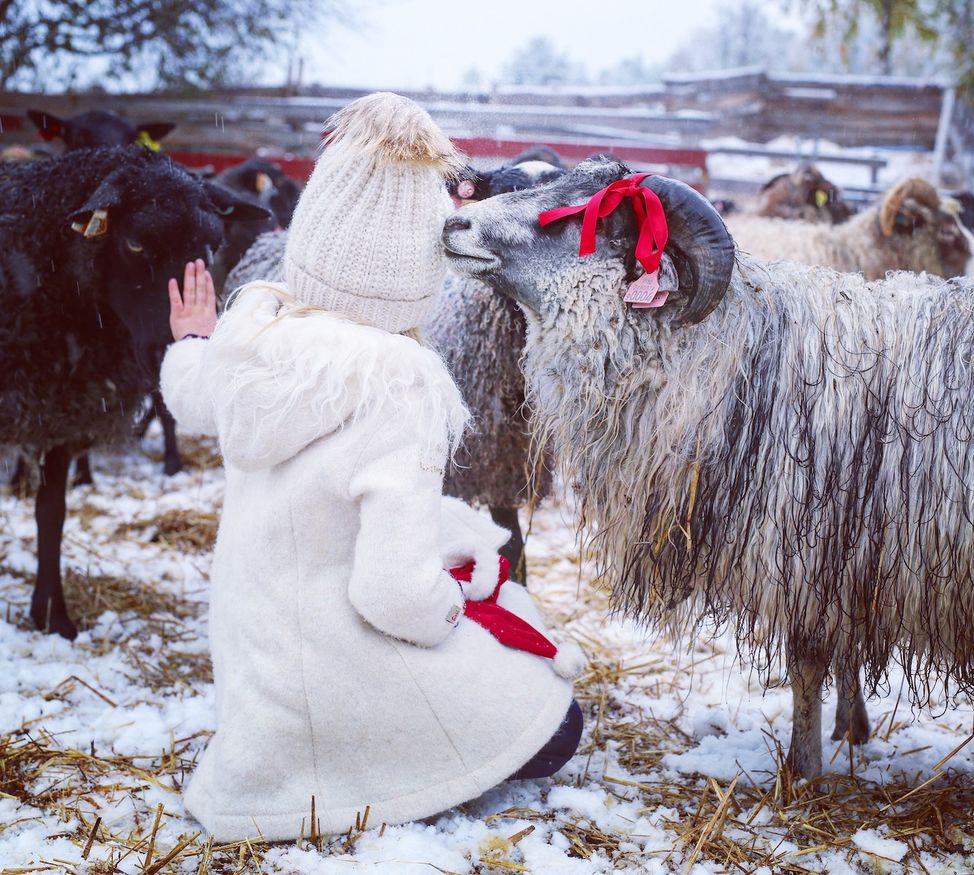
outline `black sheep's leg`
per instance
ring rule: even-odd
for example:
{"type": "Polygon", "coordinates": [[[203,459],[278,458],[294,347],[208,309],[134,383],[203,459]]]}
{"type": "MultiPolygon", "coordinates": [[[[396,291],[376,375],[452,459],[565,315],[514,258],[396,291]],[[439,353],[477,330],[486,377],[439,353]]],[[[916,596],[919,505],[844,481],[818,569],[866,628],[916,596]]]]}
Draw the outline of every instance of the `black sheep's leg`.
{"type": "Polygon", "coordinates": [[[501,555],[505,556],[510,563],[510,579],[526,585],[526,563],[524,555],[524,544],[518,516],[517,508],[500,508],[490,507],[490,512],[494,522],[511,532],[511,538],[500,550],[501,555]]]}
{"type": "Polygon", "coordinates": [[[71,483],[72,487],[84,485],[93,485],[93,479],[90,464],[90,458],[88,453],[84,453],[75,458],[74,473],[71,483]]]}
{"type": "Polygon", "coordinates": [[[22,498],[26,497],[29,493],[31,488],[31,477],[30,468],[23,453],[18,453],[16,465],[13,473],[9,481],[9,485],[13,493],[22,498]]]}
{"type": "Polygon", "coordinates": [[[137,422],[135,428],[135,436],[139,439],[143,438],[152,422],[157,416],[155,401],[155,393],[151,395],[153,402],[145,411],[137,422]]]}
{"type": "Polygon", "coordinates": [[[41,477],[35,507],[38,536],[38,568],[31,608],[31,616],[37,628],[48,633],[57,633],[71,641],[77,636],[77,629],[68,616],[63,594],[60,565],[61,557],[61,543],[65,513],[65,497],[68,471],[71,457],[66,447],[59,445],[46,453],[40,469],[41,477]]]}
{"type": "Polygon", "coordinates": [[[164,439],[164,474],[168,476],[174,475],[182,470],[182,464],[177,441],[175,419],[166,407],[159,389],[154,389],[152,395],[154,408],[159,417],[163,429],[164,439]]]}

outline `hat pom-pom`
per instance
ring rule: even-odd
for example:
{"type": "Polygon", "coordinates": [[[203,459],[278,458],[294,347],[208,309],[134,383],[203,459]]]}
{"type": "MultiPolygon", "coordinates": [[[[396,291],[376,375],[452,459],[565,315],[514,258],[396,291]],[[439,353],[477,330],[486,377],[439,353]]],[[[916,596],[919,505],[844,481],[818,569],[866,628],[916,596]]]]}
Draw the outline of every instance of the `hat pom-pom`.
{"type": "Polygon", "coordinates": [[[567,641],[559,644],[553,660],[553,668],[556,674],[565,679],[572,680],[578,677],[586,666],[588,660],[581,648],[575,642],[567,641]]]}
{"type": "Polygon", "coordinates": [[[456,176],[463,166],[460,155],[450,140],[438,127],[428,113],[410,99],[390,92],[378,92],[355,100],[333,115],[328,124],[326,140],[329,145],[338,145],[373,154],[391,163],[410,162],[431,166],[446,176],[456,176]]]}

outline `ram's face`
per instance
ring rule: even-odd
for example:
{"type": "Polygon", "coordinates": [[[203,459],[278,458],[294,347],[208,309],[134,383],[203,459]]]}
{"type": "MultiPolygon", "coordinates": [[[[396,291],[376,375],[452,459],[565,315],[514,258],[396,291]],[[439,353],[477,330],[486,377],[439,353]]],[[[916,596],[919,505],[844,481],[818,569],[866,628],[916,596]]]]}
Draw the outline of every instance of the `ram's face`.
{"type": "MultiPolygon", "coordinates": [[[[442,237],[451,268],[459,273],[477,277],[536,313],[559,304],[545,291],[559,286],[558,280],[577,267],[581,224],[577,217],[554,222],[542,228],[537,220],[541,213],[553,208],[586,203],[597,191],[628,174],[628,169],[619,162],[598,158],[580,163],[572,172],[552,181],[527,190],[507,193],[462,207],[447,220],[442,237]]],[[[622,225],[633,220],[627,211],[619,210],[600,223],[597,252],[588,259],[622,259],[627,246],[619,240],[628,237],[622,225]]]]}

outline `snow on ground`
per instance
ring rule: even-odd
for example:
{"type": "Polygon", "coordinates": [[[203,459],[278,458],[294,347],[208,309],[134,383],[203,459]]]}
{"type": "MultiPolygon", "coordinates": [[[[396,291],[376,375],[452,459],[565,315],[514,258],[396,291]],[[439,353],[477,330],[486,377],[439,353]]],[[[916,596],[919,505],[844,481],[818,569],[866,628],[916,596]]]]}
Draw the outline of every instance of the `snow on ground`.
{"type": "MultiPolygon", "coordinates": [[[[914,714],[899,697],[899,676],[894,673],[889,694],[868,703],[876,734],[849,762],[847,747],[826,742],[830,782],[818,789],[775,776],[790,729],[790,697],[784,688],[764,692],[725,638],[688,644],[655,637],[626,620],[608,619],[607,599],[581,571],[567,502],[539,509],[529,538],[530,584],[552,623],[577,639],[593,659],[577,690],[588,723],[580,752],[556,779],[503,784],[474,801],[421,822],[397,826],[361,823],[345,835],[270,847],[257,840],[222,848],[208,843],[183,807],[180,791],[213,728],[213,697],[206,651],[206,585],[214,523],[222,499],[223,475],[206,443],[188,442],[191,470],[167,481],[158,462],[139,452],[95,459],[96,485],[72,491],[64,541],[73,614],[84,630],[75,643],[38,635],[26,622],[35,537],[31,503],[0,496],[0,870],[4,872],[139,873],[255,872],[301,875],[340,873],[530,873],[576,875],[610,872],[646,873],[961,872],[974,867],[974,743],[940,765],[972,733],[971,703],[914,714]]],[[[828,702],[823,721],[830,727],[835,705],[828,702]]],[[[147,447],[158,457],[158,436],[147,447]]]]}

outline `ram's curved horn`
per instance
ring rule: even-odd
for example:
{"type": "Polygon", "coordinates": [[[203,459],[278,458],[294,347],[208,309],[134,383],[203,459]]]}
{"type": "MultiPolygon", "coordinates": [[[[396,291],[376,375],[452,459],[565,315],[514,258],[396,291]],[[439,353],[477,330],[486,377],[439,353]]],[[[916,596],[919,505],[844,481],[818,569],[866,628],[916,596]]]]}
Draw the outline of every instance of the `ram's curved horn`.
{"type": "Polygon", "coordinates": [[[880,209],[879,220],[880,228],[883,236],[888,237],[892,235],[894,229],[896,216],[902,206],[904,200],[909,197],[933,209],[938,209],[940,205],[940,198],[935,188],[929,182],[917,177],[911,177],[901,181],[888,191],[884,198],[880,209]]]}
{"type": "Polygon", "coordinates": [[[653,190],[660,199],[666,215],[669,232],[666,250],[673,256],[680,279],[680,291],[689,296],[689,303],[680,315],[680,322],[685,325],[698,323],[708,316],[721,301],[730,283],[735,260],[735,244],[721,218],[710,202],[688,185],[663,176],[649,176],[640,184],[653,190]]]}

